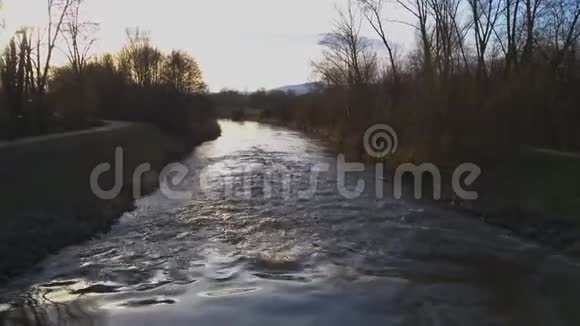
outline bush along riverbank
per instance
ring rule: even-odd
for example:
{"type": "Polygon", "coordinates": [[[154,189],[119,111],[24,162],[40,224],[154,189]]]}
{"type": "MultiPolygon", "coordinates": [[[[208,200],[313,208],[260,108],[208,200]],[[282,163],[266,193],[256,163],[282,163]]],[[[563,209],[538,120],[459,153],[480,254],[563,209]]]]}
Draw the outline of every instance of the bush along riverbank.
{"type": "MultiPolygon", "coordinates": [[[[132,176],[135,168],[144,163],[151,163],[151,170],[142,177],[142,195],[153,192],[158,185],[158,175],[165,165],[178,160],[191,152],[193,146],[218,137],[220,133],[219,126],[215,120],[191,129],[187,138],[171,136],[152,125],[138,123],[110,122],[101,127],[81,131],[27,139],[0,145],[0,197],[2,201],[2,227],[0,231],[0,283],[24,272],[45,257],[67,246],[85,241],[100,233],[107,232],[122,214],[133,209],[134,198],[132,176]],[[93,193],[90,183],[91,172],[100,163],[109,163],[114,169],[115,151],[119,147],[123,149],[123,183],[119,194],[112,199],[101,199],[93,193]]],[[[114,173],[108,170],[99,177],[99,186],[103,189],[111,189],[114,184],[114,173]]]]}

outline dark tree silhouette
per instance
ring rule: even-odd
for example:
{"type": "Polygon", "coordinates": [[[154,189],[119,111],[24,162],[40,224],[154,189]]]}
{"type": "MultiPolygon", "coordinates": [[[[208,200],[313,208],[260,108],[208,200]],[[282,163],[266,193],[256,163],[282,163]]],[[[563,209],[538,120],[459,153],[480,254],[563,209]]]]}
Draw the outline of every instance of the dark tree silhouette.
{"type": "Polygon", "coordinates": [[[207,86],[203,80],[202,72],[194,58],[182,51],[174,50],[164,58],[161,75],[162,80],[165,84],[178,91],[184,93],[195,93],[199,94],[207,92],[207,86]]]}
{"type": "Polygon", "coordinates": [[[151,45],[149,33],[141,31],[138,27],[135,29],[127,29],[127,45],[121,51],[119,55],[119,64],[122,71],[127,77],[132,79],[138,84],[144,87],[152,87],[160,84],[161,80],[161,72],[163,61],[163,55],[158,49],[151,45]]]}

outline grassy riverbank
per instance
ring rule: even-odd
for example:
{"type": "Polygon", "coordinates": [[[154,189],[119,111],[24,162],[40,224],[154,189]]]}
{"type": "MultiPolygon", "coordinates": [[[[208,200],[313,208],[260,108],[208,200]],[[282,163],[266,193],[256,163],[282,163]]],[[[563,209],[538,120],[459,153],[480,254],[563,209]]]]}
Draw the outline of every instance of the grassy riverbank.
{"type": "Polygon", "coordinates": [[[519,160],[502,171],[498,176],[508,181],[504,184],[498,183],[493,187],[485,189],[484,197],[480,203],[476,202],[472,204],[476,211],[489,223],[508,228],[520,235],[538,241],[555,248],[565,250],[580,255],[580,189],[578,185],[580,181],[580,157],[576,155],[554,151],[539,150],[532,148],[522,148],[519,160]]]}
{"type": "MultiPolygon", "coordinates": [[[[517,155],[513,155],[513,159],[501,161],[501,164],[482,165],[483,173],[470,190],[475,190],[480,194],[477,201],[462,201],[456,197],[450,185],[453,162],[445,161],[434,161],[442,170],[444,182],[442,183],[443,199],[437,203],[456,208],[470,214],[486,223],[509,230],[518,236],[529,239],[547,246],[580,257],[580,186],[580,155],[530,147],[522,147],[517,155]]],[[[336,151],[344,154],[352,160],[360,160],[370,163],[375,161],[360,150],[364,139],[356,134],[346,138],[337,129],[325,128],[310,128],[295,122],[287,123],[278,119],[263,119],[258,116],[249,116],[253,120],[258,120],[264,123],[286,126],[303,131],[327,141],[336,151]]],[[[433,161],[420,160],[416,149],[404,144],[395,155],[387,158],[385,162],[388,172],[392,172],[398,165],[411,162],[417,164],[433,161]]],[[[432,187],[426,182],[424,192],[428,198],[432,193],[432,187]]],[[[412,199],[412,194],[408,194],[408,198],[412,199]]]]}
{"type": "MultiPolygon", "coordinates": [[[[48,255],[56,252],[64,247],[84,241],[102,232],[107,232],[123,213],[132,209],[134,200],[132,176],[135,168],[144,163],[151,164],[151,170],[142,179],[143,185],[142,196],[157,188],[159,173],[167,163],[178,160],[191,151],[193,145],[219,137],[219,126],[215,124],[199,125],[187,140],[169,136],[152,125],[129,123],[111,123],[103,127],[71,133],[34,138],[0,145],[0,178],[3,182],[0,186],[0,193],[3,203],[3,221],[0,230],[0,258],[0,282],[20,274],[48,255]],[[90,176],[92,169],[104,161],[114,165],[115,147],[123,147],[123,186],[120,194],[111,200],[99,199],[90,188],[90,176]]],[[[103,189],[111,189],[116,175],[110,171],[101,176],[99,183],[103,189]]]]}

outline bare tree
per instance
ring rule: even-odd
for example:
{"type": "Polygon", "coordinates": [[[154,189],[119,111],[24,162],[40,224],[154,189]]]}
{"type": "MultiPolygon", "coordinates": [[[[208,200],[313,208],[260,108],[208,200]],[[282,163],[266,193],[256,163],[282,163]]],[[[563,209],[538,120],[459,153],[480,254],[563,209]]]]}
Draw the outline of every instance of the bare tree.
{"type": "Polygon", "coordinates": [[[8,112],[13,130],[11,134],[20,129],[24,114],[26,104],[30,102],[35,91],[34,74],[32,59],[32,45],[27,29],[23,29],[18,31],[16,36],[12,39],[1,60],[3,63],[0,70],[1,82],[5,96],[7,97],[7,103],[9,108],[8,112]]]}
{"type": "Polygon", "coordinates": [[[8,104],[10,108],[9,112],[11,121],[21,112],[22,104],[21,92],[19,90],[21,83],[19,83],[19,76],[24,75],[19,71],[22,67],[19,63],[21,57],[18,52],[18,46],[14,37],[10,42],[2,57],[1,75],[3,90],[7,98],[8,104]]]}
{"type": "MultiPolygon", "coordinates": [[[[351,1],[345,11],[339,10],[339,19],[337,20],[331,33],[325,35],[320,44],[324,47],[322,60],[313,64],[315,72],[328,84],[332,86],[338,86],[346,88],[352,94],[357,94],[376,80],[377,72],[377,61],[376,54],[372,48],[372,42],[368,39],[361,35],[362,20],[357,13],[351,1]]],[[[351,105],[347,105],[346,110],[346,115],[350,117],[351,105]]]]}
{"type": "Polygon", "coordinates": [[[98,24],[93,22],[83,21],[80,12],[83,4],[85,0],[73,0],[70,10],[66,16],[62,30],[67,48],[66,54],[73,70],[79,79],[81,79],[89,57],[89,53],[96,40],[96,33],[98,29],[98,24]]]}
{"type": "MultiPolygon", "coordinates": [[[[74,0],[47,0],[48,25],[44,32],[46,41],[43,45],[40,30],[38,32],[39,36],[36,43],[36,58],[35,62],[36,74],[36,81],[37,99],[40,103],[46,91],[50,67],[54,49],[56,48],[57,42],[61,34],[64,21],[70,9],[74,2],[74,0]],[[44,60],[41,58],[44,53],[44,60]]],[[[40,107],[43,104],[38,103],[40,107]]]]}
{"type": "Polygon", "coordinates": [[[487,77],[487,71],[486,56],[490,42],[503,9],[503,5],[502,0],[468,0],[472,15],[473,27],[476,50],[477,58],[477,73],[478,77],[487,77]]]}
{"type": "Polygon", "coordinates": [[[392,76],[394,84],[397,85],[399,80],[398,68],[396,60],[395,45],[391,42],[389,40],[386,34],[384,23],[381,14],[384,7],[384,0],[359,0],[363,8],[365,18],[381,40],[388,53],[392,76]]]}
{"type": "Polygon", "coordinates": [[[534,49],[536,42],[536,30],[537,24],[541,10],[546,1],[547,0],[524,0],[524,27],[525,39],[522,56],[522,60],[527,63],[528,63],[532,60],[534,49]]]}
{"type": "Polygon", "coordinates": [[[554,68],[559,68],[566,59],[570,59],[580,36],[580,0],[551,0],[546,7],[546,13],[542,23],[541,35],[542,39],[542,51],[554,68]]]}
{"type": "Polygon", "coordinates": [[[466,28],[461,27],[459,10],[461,5],[460,0],[428,0],[429,12],[431,13],[434,26],[432,33],[432,45],[436,67],[442,81],[448,80],[449,76],[454,72],[461,61],[466,62],[466,57],[464,47],[465,32],[466,28]]]}
{"type": "Polygon", "coordinates": [[[429,0],[396,0],[403,8],[416,18],[416,22],[408,24],[415,28],[418,34],[420,45],[420,49],[422,56],[422,61],[424,72],[428,74],[432,74],[433,65],[432,50],[432,42],[428,24],[429,24],[429,0]]]}
{"type": "Polygon", "coordinates": [[[361,21],[354,12],[352,4],[346,12],[339,11],[340,19],[335,23],[335,27],[332,33],[326,34],[319,44],[324,47],[323,54],[324,57],[322,61],[314,64],[315,70],[329,83],[354,89],[369,84],[375,76],[376,70],[376,56],[372,50],[372,46],[371,41],[361,35],[361,21]]]}
{"type": "Polygon", "coordinates": [[[138,84],[144,87],[150,87],[159,84],[161,80],[161,71],[163,60],[163,55],[158,49],[151,45],[149,34],[142,31],[138,28],[131,30],[127,29],[127,36],[128,40],[127,44],[121,51],[119,58],[119,64],[121,69],[128,77],[138,84]]]}
{"type": "Polygon", "coordinates": [[[519,56],[520,48],[519,46],[521,38],[521,24],[520,11],[522,0],[505,0],[503,12],[504,12],[503,19],[505,27],[505,42],[501,32],[496,29],[494,34],[495,34],[505,56],[505,73],[508,74],[514,69],[519,70],[519,56]]]}
{"type": "Polygon", "coordinates": [[[207,86],[203,80],[203,76],[200,68],[195,59],[186,53],[181,51],[173,50],[165,59],[163,65],[161,74],[164,82],[165,83],[178,91],[185,94],[194,93],[205,93],[207,90],[207,86]]]}

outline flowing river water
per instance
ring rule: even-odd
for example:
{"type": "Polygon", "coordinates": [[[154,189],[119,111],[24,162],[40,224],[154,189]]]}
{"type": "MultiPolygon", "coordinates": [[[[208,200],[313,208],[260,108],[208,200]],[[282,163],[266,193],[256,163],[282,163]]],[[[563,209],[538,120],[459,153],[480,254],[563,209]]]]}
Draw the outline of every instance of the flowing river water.
{"type": "MultiPolygon", "coordinates": [[[[371,190],[354,199],[346,199],[337,191],[336,156],[321,142],[297,132],[261,124],[222,121],[223,137],[199,147],[183,162],[191,173],[180,184],[169,187],[173,191],[192,191],[192,196],[168,199],[163,190],[139,200],[135,211],[126,214],[111,231],[83,244],[67,248],[47,259],[37,268],[0,289],[0,321],[7,325],[395,325],[580,325],[580,265],[549,250],[516,238],[461,213],[424,203],[378,198],[371,190]],[[311,168],[318,163],[329,163],[331,169],[318,175],[316,192],[309,198],[285,193],[285,177],[272,178],[270,196],[264,196],[265,177],[272,168],[292,173],[289,189],[305,190],[311,182],[311,168]],[[252,196],[244,196],[239,189],[250,189],[252,196]]],[[[368,189],[374,189],[374,167],[356,177],[367,181],[368,189]]]]}

